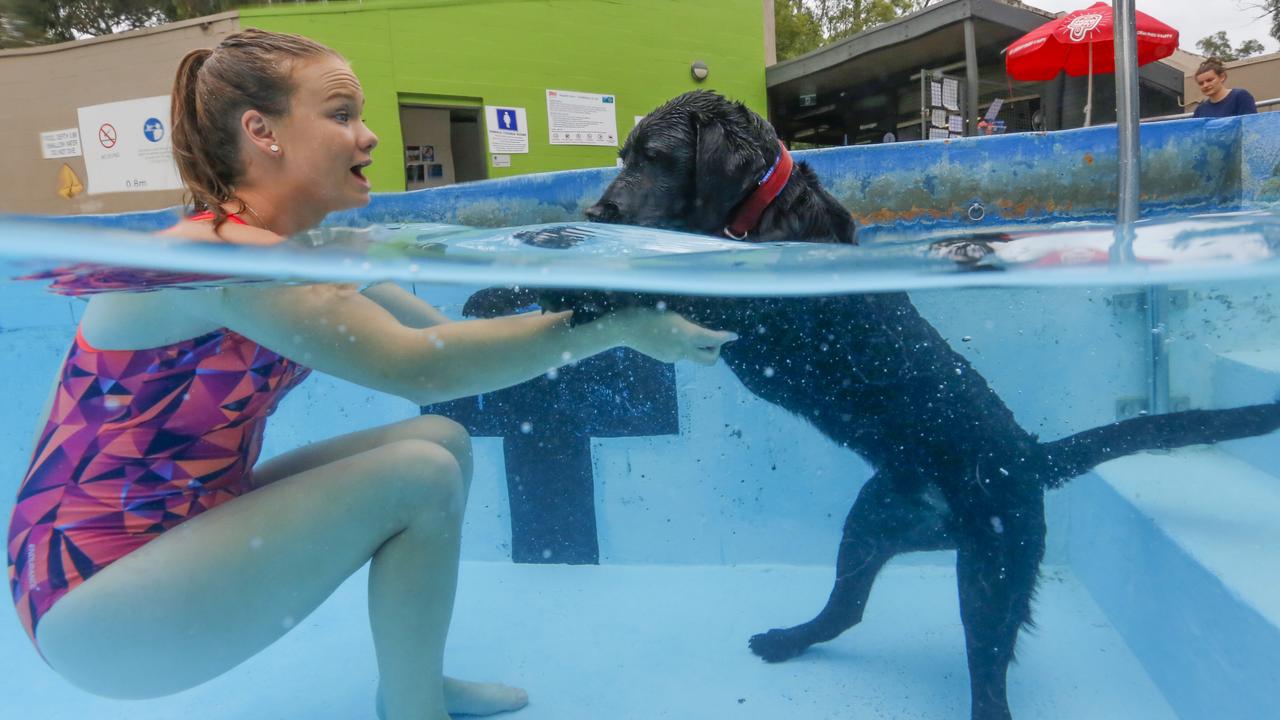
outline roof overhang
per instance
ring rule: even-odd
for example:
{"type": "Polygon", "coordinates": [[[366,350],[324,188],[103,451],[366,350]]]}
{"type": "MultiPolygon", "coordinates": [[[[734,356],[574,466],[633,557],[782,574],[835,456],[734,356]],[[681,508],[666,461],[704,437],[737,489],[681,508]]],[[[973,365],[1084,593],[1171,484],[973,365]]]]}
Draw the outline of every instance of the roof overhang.
{"type": "MultiPolygon", "coordinates": [[[[1053,13],[992,0],[948,0],[917,12],[878,26],[796,58],[773,65],[766,70],[766,85],[774,105],[794,106],[800,95],[822,95],[847,89],[897,83],[926,67],[937,67],[964,57],[964,22],[973,20],[979,66],[999,62],[1001,52],[1017,38],[1054,18],[1053,13]]],[[[1143,79],[1178,94],[1182,93],[1182,72],[1157,61],[1141,69],[1143,79]]]]}

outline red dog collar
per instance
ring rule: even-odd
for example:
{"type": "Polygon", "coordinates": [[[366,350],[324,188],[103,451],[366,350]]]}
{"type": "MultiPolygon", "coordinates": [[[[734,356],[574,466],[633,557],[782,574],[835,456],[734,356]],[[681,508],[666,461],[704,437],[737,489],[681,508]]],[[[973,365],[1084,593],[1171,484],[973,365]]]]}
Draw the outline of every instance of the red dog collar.
{"type": "Polygon", "coordinates": [[[764,211],[784,189],[792,173],[793,160],[785,146],[779,139],[780,153],[771,167],[760,180],[757,187],[739,207],[729,225],[723,229],[724,235],[735,240],[744,240],[757,225],[764,211]]]}

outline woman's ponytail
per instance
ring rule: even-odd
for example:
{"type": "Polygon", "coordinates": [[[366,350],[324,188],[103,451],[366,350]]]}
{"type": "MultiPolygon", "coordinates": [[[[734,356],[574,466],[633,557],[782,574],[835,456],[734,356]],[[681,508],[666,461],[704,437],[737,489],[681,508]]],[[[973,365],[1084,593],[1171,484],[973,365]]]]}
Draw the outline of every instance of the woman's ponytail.
{"type": "Polygon", "coordinates": [[[186,54],[179,64],[171,99],[171,119],[173,154],[181,180],[187,189],[194,211],[210,210],[215,214],[215,227],[226,219],[222,204],[229,197],[229,188],[218,178],[208,157],[208,149],[202,139],[200,72],[213,53],[212,49],[197,49],[186,54]]]}

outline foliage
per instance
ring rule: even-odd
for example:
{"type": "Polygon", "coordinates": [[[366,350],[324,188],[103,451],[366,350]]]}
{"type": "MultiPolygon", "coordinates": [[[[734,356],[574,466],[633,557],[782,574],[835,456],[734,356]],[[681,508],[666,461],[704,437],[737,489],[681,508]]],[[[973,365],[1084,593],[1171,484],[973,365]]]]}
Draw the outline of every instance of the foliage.
{"type": "Polygon", "coordinates": [[[45,44],[104,35],[217,13],[239,6],[261,3],[267,0],[0,0],[0,48],[45,44]]]}
{"type": "Polygon", "coordinates": [[[1212,35],[1204,37],[1196,43],[1197,49],[1204,55],[1217,58],[1225,62],[1229,62],[1259,54],[1264,51],[1264,47],[1259,41],[1252,39],[1244,41],[1240,45],[1233,49],[1225,31],[1220,31],[1212,35]]]}
{"type": "Polygon", "coordinates": [[[777,55],[780,61],[796,57],[829,43],[858,33],[906,14],[926,8],[932,0],[775,0],[774,8],[777,55]]]}

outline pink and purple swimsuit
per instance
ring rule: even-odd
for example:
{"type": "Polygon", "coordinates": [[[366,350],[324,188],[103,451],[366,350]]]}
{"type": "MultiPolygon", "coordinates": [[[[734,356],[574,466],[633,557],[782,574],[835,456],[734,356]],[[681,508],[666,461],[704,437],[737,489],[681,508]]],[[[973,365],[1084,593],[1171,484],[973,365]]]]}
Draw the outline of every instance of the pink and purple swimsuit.
{"type": "Polygon", "coordinates": [[[283,396],[306,377],[309,370],[226,328],[164,347],[140,350],[97,350],[88,345],[79,331],[64,363],[48,421],[41,432],[29,468],[19,490],[8,533],[7,552],[10,584],[18,614],[34,643],[39,620],[58,599],[108,565],[183,522],[250,490],[249,475],[259,455],[266,420],[283,396]]]}

